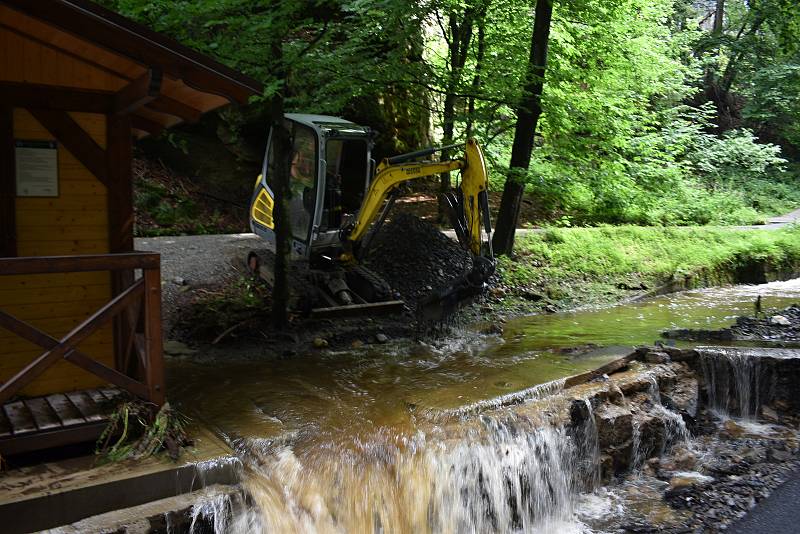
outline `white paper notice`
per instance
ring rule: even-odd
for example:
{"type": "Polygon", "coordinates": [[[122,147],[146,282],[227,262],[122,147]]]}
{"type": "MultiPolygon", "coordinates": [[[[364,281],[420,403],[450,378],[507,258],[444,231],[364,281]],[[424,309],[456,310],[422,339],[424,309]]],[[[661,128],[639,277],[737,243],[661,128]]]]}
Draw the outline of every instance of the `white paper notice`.
{"type": "Polygon", "coordinates": [[[58,187],[58,150],[56,141],[31,141],[15,140],[16,194],[20,197],[55,197],[59,196],[58,187]]]}

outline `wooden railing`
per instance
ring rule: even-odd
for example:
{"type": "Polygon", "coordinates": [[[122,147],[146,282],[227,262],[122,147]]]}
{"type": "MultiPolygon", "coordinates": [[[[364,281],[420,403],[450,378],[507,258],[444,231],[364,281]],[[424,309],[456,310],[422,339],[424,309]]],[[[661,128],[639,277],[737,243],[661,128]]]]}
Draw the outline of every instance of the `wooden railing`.
{"type": "Polygon", "coordinates": [[[39,356],[0,386],[0,406],[7,401],[56,362],[63,359],[137,396],[160,406],[164,403],[164,380],[161,309],[160,255],[141,252],[97,255],[41,257],[0,258],[0,275],[25,275],[101,271],[126,272],[130,274],[136,269],[142,269],[142,276],[135,280],[133,276],[126,277],[132,282],[102,307],[59,340],[0,309],[0,325],[24,339],[41,347],[45,352],[39,356]],[[117,334],[115,359],[117,369],[113,369],[79,351],[76,347],[94,332],[115,320],[117,334]],[[139,361],[131,361],[134,355],[139,361]]]}

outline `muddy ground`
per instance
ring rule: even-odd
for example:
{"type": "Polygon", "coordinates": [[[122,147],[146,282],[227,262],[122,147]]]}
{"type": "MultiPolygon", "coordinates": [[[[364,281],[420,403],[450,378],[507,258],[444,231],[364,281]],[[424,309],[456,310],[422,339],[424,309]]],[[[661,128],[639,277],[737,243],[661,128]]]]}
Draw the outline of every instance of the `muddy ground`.
{"type": "Polygon", "coordinates": [[[248,251],[264,248],[261,239],[247,234],[227,236],[196,236],[180,238],[144,238],[137,240],[137,249],[162,253],[162,286],[168,351],[186,352],[181,344],[205,350],[225,347],[260,354],[269,353],[276,357],[288,357],[312,347],[341,349],[375,343],[384,343],[391,339],[417,339],[445,334],[454,324],[469,324],[491,318],[493,332],[500,331],[503,318],[493,313],[490,318],[482,315],[492,310],[487,303],[488,294],[465,306],[444,323],[421,323],[418,319],[417,302],[429,293],[446,287],[471,268],[470,255],[455,241],[447,237],[430,224],[416,217],[401,213],[386,224],[372,244],[366,256],[365,265],[383,278],[406,305],[400,314],[389,316],[370,315],[352,318],[312,319],[297,313],[291,315],[289,327],[278,332],[270,326],[270,290],[264,283],[253,279],[246,271],[245,261],[248,251]]]}

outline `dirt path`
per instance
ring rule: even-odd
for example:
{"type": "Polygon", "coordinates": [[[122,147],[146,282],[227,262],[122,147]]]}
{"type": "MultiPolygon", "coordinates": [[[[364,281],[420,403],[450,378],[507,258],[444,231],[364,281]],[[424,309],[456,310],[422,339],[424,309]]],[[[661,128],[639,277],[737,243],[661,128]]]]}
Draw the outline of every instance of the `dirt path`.
{"type": "Polygon", "coordinates": [[[263,240],[254,234],[235,234],[141,238],[135,239],[135,250],[157,252],[161,254],[162,298],[164,319],[168,329],[174,322],[181,300],[189,298],[191,290],[219,285],[234,276],[243,266],[248,251],[255,248],[263,247],[263,240]]]}

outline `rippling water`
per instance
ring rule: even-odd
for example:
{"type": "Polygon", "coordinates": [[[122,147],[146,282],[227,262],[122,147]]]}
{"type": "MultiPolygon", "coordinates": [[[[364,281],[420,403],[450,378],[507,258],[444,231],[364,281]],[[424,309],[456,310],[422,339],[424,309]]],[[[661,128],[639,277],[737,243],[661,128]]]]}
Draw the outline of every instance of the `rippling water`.
{"type": "Polygon", "coordinates": [[[763,308],[786,306],[800,300],[800,280],[755,286],[741,286],[693,291],[622,306],[520,318],[507,322],[503,335],[485,336],[467,330],[448,340],[426,343],[401,341],[350,351],[312,351],[283,360],[225,354],[210,359],[172,360],[169,364],[170,396],[181,408],[236,444],[245,459],[248,491],[257,504],[238,511],[218,531],[335,532],[580,532],[586,527],[574,510],[579,499],[584,514],[596,507],[612,506],[611,501],[595,502],[577,491],[586,477],[575,477],[576,450],[585,456],[587,443],[577,442],[556,428],[533,427],[528,420],[502,420],[479,415],[482,407],[502,398],[516,402],[559,387],[560,378],[597,367],[628,352],[633,345],[655,342],[662,330],[672,328],[715,328],[730,325],[738,315],[752,314],[755,298],[761,294],[763,308]],[[481,423],[458,437],[443,434],[436,420],[441,414],[472,417],[481,423]]]}
{"type": "Polygon", "coordinates": [[[654,343],[665,328],[713,328],[731,325],[737,315],[752,314],[755,297],[762,294],[763,307],[784,307],[800,300],[800,280],[759,285],[707,289],[660,297],[648,301],[599,309],[524,317],[507,322],[503,336],[485,336],[467,330],[449,340],[427,343],[403,341],[351,351],[331,352],[312,351],[283,360],[224,354],[211,359],[168,361],[171,397],[182,409],[227,436],[265,438],[300,432],[312,439],[350,439],[384,426],[413,433],[415,417],[432,412],[458,409],[587,370],[627,353],[633,345],[654,343]]]}

